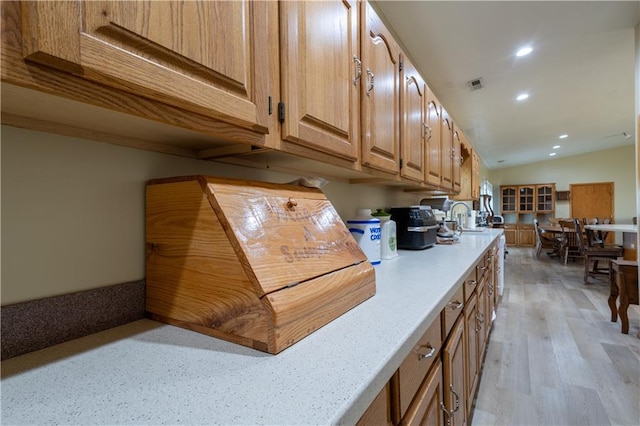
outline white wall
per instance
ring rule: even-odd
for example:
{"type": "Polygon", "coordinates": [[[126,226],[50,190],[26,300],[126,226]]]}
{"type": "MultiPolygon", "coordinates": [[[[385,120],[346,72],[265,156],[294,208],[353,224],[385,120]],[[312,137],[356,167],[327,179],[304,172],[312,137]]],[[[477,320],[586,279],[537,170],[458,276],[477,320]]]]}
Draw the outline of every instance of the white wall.
{"type": "MultiPolygon", "coordinates": [[[[509,185],[547,183],[556,183],[556,190],[569,190],[569,184],[605,182],[614,182],[615,198],[614,210],[616,223],[631,223],[632,217],[636,215],[636,196],[635,149],[634,145],[621,147],[577,156],[554,159],[522,166],[493,170],[489,170],[489,179],[494,186],[494,197],[497,214],[500,207],[500,185],[509,185]]],[[[569,210],[569,202],[556,202],[556,217],[570,217],[569,210]]]]}
{"type": "MultiPolygon", "coordinates": [[[[1,130],[1,180],[2,185],[1,224],[2,246],[1,304],[4,305],[136,280],[144,278],[144,201],[145,181],[154,178],[198,174],[226,177],[240,177],[254,180],[283,183],[293,180],[298,176],[195,160],[4,126],[1,130]]],[[[353,216],[357,208],[382,208],[398,205],[416,204],[422,196],[377,187],[330,182],[322,189],[344,220],[353,216]]]]}

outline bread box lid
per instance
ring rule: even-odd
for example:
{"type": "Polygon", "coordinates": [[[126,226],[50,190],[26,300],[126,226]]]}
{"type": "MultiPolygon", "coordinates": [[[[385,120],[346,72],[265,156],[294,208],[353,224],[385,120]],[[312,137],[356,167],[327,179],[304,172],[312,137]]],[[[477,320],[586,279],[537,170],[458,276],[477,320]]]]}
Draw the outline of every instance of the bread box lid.
{"type": "Polygon", "coordinates": [[[237,244],[237,253],[245,258],[263,294],[293,286],[310,279],[366,261],[366,257],[330,202],[320,189],[284,184],[277,185],[259,182],[236,180],[222,180],[204,176],[208,190],[209,201],[220,219],[228,237],[237,244]]]}

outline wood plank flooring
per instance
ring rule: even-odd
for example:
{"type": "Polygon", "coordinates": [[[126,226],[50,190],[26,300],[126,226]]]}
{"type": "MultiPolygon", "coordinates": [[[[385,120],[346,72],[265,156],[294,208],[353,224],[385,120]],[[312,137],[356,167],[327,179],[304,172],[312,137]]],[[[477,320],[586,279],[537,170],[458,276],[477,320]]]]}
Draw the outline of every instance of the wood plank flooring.
{"type": "Polygon", "coordinates": [[[607,303],[609,286],[607,277],[590,278],[590,284],[585,286],[582,281],[583,264],[571,262],[565,266],[543,254],[537,260],[534,249],[509,247],[505,265],[505,288],[488,345],[471,425],[640,425],[640,340],[637,336],[640,326],[640,308],[634,304],[629,307],[629,335],[622,334],[620,320],[616,323],[610,322],[610,310],[607,303]]]}

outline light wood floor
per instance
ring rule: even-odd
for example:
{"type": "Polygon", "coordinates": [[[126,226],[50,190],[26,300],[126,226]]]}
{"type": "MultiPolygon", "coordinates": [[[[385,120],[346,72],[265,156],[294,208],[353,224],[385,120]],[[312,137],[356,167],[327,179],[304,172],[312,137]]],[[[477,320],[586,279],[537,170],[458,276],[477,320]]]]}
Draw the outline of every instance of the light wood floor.
{"type": "Polygon", "coordinates": [[[607,302],[609,288],[606,277],[591,278],[588,287],[582,283],[582,264],[563,265],[543,253],[537,260],[533,249],[515,248],[509,247],[505,265],[505,288],[488,345],[473,417],[471,425],[640,425],[640,339],[636,336],[640,326],[640,310],[635,304],[629,307],[630,328],[628,336],[620,333],[620,320],[616,323],[610,322],[610,311],[607,302]]]}

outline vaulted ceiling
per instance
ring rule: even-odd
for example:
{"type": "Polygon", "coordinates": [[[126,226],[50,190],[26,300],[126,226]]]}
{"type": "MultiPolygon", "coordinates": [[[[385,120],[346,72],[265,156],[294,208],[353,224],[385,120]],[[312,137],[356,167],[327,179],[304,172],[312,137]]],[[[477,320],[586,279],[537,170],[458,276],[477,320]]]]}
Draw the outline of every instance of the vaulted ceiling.
{"type": "Polygon", "coordinates": [[[635,140],[635,44],[634,27],[640,20],[640,1],[634,1],[494,1],[373,1],[374,6],[399,38],[400,43],[443,105],[470,140],[488,168],[509,167],[633,144],[635,140]],[[534,49],[527,56],[517,57],[514,53],[525,45],[534,49]],[[481,79],[482,89],[473,90],[468,82],[481,79]],[[516,96],[528,92],[528,100],[517,101],[516,96]]]}

